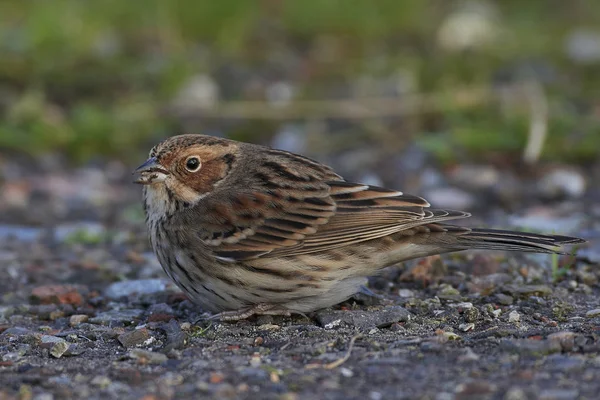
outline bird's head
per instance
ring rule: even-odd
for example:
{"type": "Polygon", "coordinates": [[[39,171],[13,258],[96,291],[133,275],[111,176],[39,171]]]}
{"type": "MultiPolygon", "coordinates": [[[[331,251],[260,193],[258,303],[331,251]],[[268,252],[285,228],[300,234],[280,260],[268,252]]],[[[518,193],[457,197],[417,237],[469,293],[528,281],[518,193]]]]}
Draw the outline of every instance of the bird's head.
{"type": "Polygon", "coordinates": [[[226,178],[236,160],[237,144],[233,141],[202,135],[182,135],[169,138],[155,146],[151,151],[147,160],[133,172],[136,176],[135,182],[146,186],[146,191],[164,192],[180,201],[193,203],[209,194],[220,182],[226,178]]]}

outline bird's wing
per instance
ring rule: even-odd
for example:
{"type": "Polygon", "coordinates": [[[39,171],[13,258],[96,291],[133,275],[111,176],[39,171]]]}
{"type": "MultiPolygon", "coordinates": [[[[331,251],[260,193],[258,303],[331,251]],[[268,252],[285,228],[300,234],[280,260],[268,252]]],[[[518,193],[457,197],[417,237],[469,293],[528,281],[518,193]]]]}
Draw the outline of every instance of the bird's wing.
{"type": "Polygon", "coordinates": [[[195,233],[220,259],[233,262],[268,256],[281,256],[312,253],[383,237],[420,225],[464,217],[469,214],[455,211],[427,210],[429,203],[422,198],[372,186],[341,181],[320,181],[316,179],[312,182],[295,183],[293,187],[246,191],[232,191],[220,194],[218,200],[201,205],[205,209],[195,212],[202,215],[201,230],[195,233]]]}

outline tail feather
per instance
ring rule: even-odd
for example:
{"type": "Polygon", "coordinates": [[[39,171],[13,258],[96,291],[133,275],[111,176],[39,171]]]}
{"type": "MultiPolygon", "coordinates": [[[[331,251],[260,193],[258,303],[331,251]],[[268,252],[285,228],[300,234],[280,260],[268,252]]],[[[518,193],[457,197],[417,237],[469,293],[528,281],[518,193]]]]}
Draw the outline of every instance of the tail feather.
{"type": "Polygon", "coordinates": [[[585,243],[585,240],[579,238],[559,235],[547,235],[503,230],[483,229],[472,229],[466,233],[457,236],[458,243],[464,245],[468,248],[477,249],[519,251],[523,252],[546,253],[569,254],[564,252],[563,245],[571,245],[585,243]]]}

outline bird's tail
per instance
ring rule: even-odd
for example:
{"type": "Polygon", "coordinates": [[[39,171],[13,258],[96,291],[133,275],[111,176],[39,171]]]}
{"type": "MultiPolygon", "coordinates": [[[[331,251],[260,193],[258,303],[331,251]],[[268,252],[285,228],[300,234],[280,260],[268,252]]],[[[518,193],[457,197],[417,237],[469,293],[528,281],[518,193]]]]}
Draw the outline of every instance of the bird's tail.
{"type": "Polygon", "coordinates": [[[499,250],[544,253],[571,254],[565,252],[564,245],[573,245],[587,242],[581,238],[557,235],[545,235],[532,233],[502,230],[484,229],[472,229],[467,233],[458,235],[456,238],[458,243],[463,245],[467,248],[476,249],[499,250]]]}

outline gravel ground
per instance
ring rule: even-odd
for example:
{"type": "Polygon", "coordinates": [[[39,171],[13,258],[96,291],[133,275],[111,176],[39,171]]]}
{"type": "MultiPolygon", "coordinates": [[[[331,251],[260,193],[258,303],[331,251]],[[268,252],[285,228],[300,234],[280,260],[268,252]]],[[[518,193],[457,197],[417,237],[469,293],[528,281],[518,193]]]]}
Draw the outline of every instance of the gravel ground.
{"type": "MultiPolygon", "coordinates": [[[[165,278],[154,256],[149,251],[135,191],[131,193],[110,181],[94,182],[92,172],[56,176],[55,182],[63,182],[61,193],[71,193],[67,199],[49,192],[27,192],[16,178],[6,183],[0,204],[6,225],[0,225],[0,363],[0,399],[63,399],[67,398],[120,399],[219,398],[336,399],[361,398],[374,399],[594,399],[600,389],[600,269],[599,210],[591,206],[593,193],[559,203],[536,202],[520,213],[518,220],[542,227],[550,220],[560,220],[559,230],[588,237],[590,244],[578,252],[578,257],[472,252],[424,259],[387,269],[368,284],[374,295],[362,294],[341,305],[303,317],[261,317],[235,323],[206,322],[199,311],[165,278]],[[19,214],[14,199],[27,199],[28,212],[19,214]],[[38,227],[14,225],[37,218],[38,227]],[[56,223],[39,223],[50,214],[56,223]],[[69,184],[89,189],[68,191],[69,184]],[[95,218],[83,220],[86,208],[95,218]],[[86,192],[95,203],[81,200],[86,192]],[[31,213],[32,203],[41,205],[31,213]],[[62,210],[72,210],[67,218],[62,210]]],[[[483,219],[490,223],[512,220],[505,214],[490,211],[483,219]]],[[[457,187],[463,195],[474,196],[475,191],[457,187]]]]}

